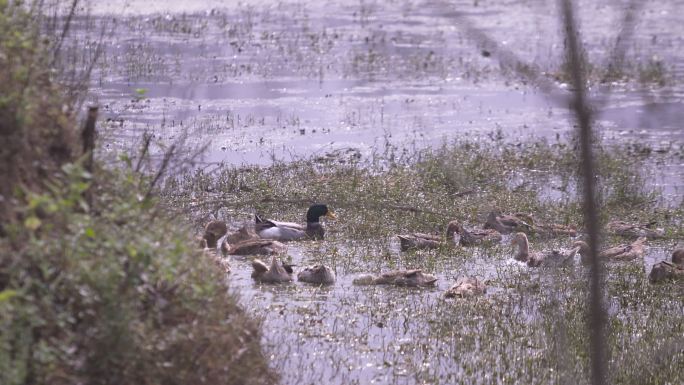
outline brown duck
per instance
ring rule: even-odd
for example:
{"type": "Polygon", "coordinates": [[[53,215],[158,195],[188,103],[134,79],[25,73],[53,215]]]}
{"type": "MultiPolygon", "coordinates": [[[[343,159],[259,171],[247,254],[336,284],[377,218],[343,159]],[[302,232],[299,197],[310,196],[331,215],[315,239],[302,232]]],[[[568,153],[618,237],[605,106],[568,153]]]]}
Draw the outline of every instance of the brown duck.
{"type": "Polygon", "coordinates": [[[433,286],[438,279],[433,275],[424,273],[419,269],[412,270],[397,270],[384,273],[378,276],[370,274],[365,274],[360,276],[353,280],[353,284],[360,285],[390,285],[415,287],[420,286],[433,286]]]}
{"type": "Polygon", "coordinates": [[[649,275],[649,281],[652,283],[657,283],[665,281],[671,281],[684,282],[684,248],[677,248],[672,255],[672,262],[662,261],[654,265],[649,275]]]}
{"type": "Polygon", "coordinates": [[[514,257],[517,261],[526,262],[529,267],[554,267],[567,266],[572,264],[575,256],[580,249],[578,246],[568,250],[555,250],[540,252],[530,252],[528,239],[525,233],[520,232],[515,234],[511,240],[511,244],[518,247],[518,249],[514,257]]]}
{"type": "MultiPolygon", "coordinates": [[[[643,257],[646,248],[645,244],[647,240],[644,236],[629,244],[623,244],[600,251],[598,255],[601,258],[617,261],[625,261],[643,257]]],[[[589,262],[589,245],[583,241],[577,241],[572,245],[578,246],[582,262],[586,264],[589,262]]]]}
{"type": "Polygon", "coordinates": [[[629,238],[639,238],[644,237],[650,239],[664,238],[664,231],[661,229],[652,229],[653,223],[634,224],[619,220],[609,222],[606,226],[606,229],[609,234],[622,236],[629,238]]]}
{"type": "Polygon", "coordinates": [[[458,243],[462,246],[471,246],[487,244],[493,244],[501,242],[503,236],[498,231],[492,228],[473,228],[469,230],[465,229],[458,221],[451,221],[448,226],[446,234],[448,241],[456,242],[454,236],[458,234],[458,243]]]}
{"type": "Polygon", "coordinates": [[[460,277],[457,281],[450,289],[446,291],[444,296],[447,298],[456,298],[454,297],[462,298],[471,297],[484,294],[486,291],[486,284],[477,278],[475,277],[460,277]]]}
{"type": "Polygon", "coordinates": [[[277,257],[273,255],[270,266],[266,265],[263,261],[256,259],[252,262],[253,271],[251,276],[254,280],[265,283],[280,283],[292,281],[292,273],[293,275],[292,265],[290,265],[279,263],[277,257]]]}

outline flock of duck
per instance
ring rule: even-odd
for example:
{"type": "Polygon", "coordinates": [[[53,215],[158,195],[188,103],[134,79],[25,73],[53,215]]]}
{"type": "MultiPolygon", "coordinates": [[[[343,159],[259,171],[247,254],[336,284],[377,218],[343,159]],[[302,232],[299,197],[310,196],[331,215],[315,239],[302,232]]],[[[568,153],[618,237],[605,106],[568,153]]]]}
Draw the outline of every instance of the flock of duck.
{"type": "MultiPolygon", "coordinates": [[[[325,230],[321,218],[335,218],[335,214],[325,204],[316,204],[308,207],[306,224],[269,220],[256,215],[254,223],[242,227],[235,232],[229,234],[226,222],[212,221],[207,224],[200,243],[207,255],[211,255],[225,270],[231,269],[223,255],[271,255],[270,265],[258,258],[252,261],[252,278],[257,281],[267,283],[289,282],[293,280],[294,266],[284,262],[278,257],[287,251],[286,242],[301,240],[324,240],[325,230]]],[[[578,253],[582,263],[588,263],[589,247],[585,241],[574,241],[569,249],[537,251],[531,250],[528,235],[533,235],[538,238],[577,237],[576,227],[557,224],[542,223],[529,214],[505,214],[498,210],[490,212],[483,227],[467,229],[457,221],[448,222],[444,238],[438,235],[419,233],[397,235],[401,250],[426,249],[460,245],[466,247],[500,243],[505,235],[511,234],[511,244],[517,249],[512,258],[533,267],[556,267],[572,265],[578,253]]],[[[620,262],[644,257],[647,239],[663,238],[663,231],[646,225],[628,223],[623,221],[613,221],[606,225],[607,233],[635,239],[632,243],[623,244],[600,251],[599,258],[620,262]]],[[[419,269],[389,271],[379,275],[363,274],[354,279],[352,283],[360,285],[434,286],[438,278],[419,269]]],[[[684,281],[684,248],[677,248],[672,255],[672,261],[663,261],[655,264],[649,276],[650,281],[654,283],[666,280],[684,281]]],[[[336,278],[334,271],[325,265],[318,264],[306,267],[297,274],[298,281],[321,285],[333,285],[336,278]]],[[[445,297],[466,297],[486,293],[486,283],[476,277],[462,277],[445,293],[445,297]]]]}

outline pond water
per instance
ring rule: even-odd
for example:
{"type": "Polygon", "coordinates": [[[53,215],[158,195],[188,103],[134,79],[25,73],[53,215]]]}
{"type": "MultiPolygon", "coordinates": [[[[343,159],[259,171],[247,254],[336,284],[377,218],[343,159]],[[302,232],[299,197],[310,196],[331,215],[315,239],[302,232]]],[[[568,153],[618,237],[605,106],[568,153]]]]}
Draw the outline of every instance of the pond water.
{"type": "MultiPolygon", "coordinates": [[[[555,4],[545,1],[398,1],[341,0],[314,2],[253,0],[232,4],[221,1],[93,1],[89,2],[90,16],[77,19],[72,48],[92,53],[103,29],[105,33],[102,56],[93,73],[93,92],[89,101],[101,105],[101,139],[105,151],[129,150],[139,144],[142,132],[151,132],[158,143],[169,144],[183,138],[191,147],[208,143],[204,163],[265,165],[350,149],[364,158],[392,149],[409,152],[455,140],[520,142],[540,138],[565,141],[570,139],[575,124],[567,109],[570,92],[561,72],[563,46],[555,4]],[[551,95],[518,76],[514,65],[498,61],[500,50],[513,53],[543,75],[555,90],[551,95]],[[479,30],[488,34],[497,47],[474,38],[479,30]]],[[[543,333],[516,333],[516,327],[543,325],[540,307],[550,297],[565,304],[563,286],[510,260],[507,246],[471,251],[467,259],[453,251],[400,257],[395,239],[357,244],[335,239],[334,230],[331,241],[291,245],[288,254],[298,266],[322,261],[336,269],[339,281],[329,289],[297,283],[273,286],[253,283],[248,260],[234,258],[230,282],[250,312],[263,319],[264,341],[274,366],[287,384],[452,383],[465,378],[478,383],[494,383],[557,380],[554,374],[534,374],[533,370],[549,370],[539,355],[551,348],[543,333]],[[439,279],[437,289],[417,289],[352,286],[351,281],[357,272],[415,265],[421,257],[432,262],[439,279]],[[494,281],[487,296],[470,305],[443,299],[442,294],[460,275],[474,275],[494,281]],[[530,299],[511,289],[512,283],[533,281],[551,293],[530,299]],[[506,318],[506,326],[495,320],[506,318]]],[[[639,3],[636,28],[624,61],[626,81],[591,84],[591,97],[606,101],[594,123],[604,143],[624,145],[649,155],[644,164],[645,182],[679,203],[684,189],[684,33],[684,0],[639,3]]],[[[593,2],[579,1],[581,25],[589,61],[598,68],[606,65],[622,18],[622,1],[593,2]]],[[[669,254],[663,247],[653,247],[643,266],[644,273],[669,254]]],[[[571,274],[581,278],[585,273],[579,265],[571,274]]]]}

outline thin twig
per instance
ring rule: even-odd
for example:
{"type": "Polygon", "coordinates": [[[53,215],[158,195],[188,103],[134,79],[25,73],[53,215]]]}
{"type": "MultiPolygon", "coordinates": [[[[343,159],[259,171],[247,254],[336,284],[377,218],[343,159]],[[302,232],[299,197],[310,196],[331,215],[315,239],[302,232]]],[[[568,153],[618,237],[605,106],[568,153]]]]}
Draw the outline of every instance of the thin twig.
{"type": "Polygon", "coordinates": [[[569,61],[574,92],[574,100],[572,105],[579,128],[579,134],[582,164],[581,166],[583,183],[584,207],[584,217],[589,237],[590,281],[589,304],[590,313],[589,322],[591,370],[591,384],[596,385],[603,385],[607,378],[607,364],[606,339],[607,317],[603,301],[604,293],[604,268],[602,260],[598,258],[599,234],[600,229],[598,211],[599,209],[595,199],[595,170],[592,149],[591,111],[586,99],[585,77],[581,52],[579,32],[576,25],[573,6],[569,0],[560,0],[562,16],[564,23],[567,42],[567,57],[569,61]]]}

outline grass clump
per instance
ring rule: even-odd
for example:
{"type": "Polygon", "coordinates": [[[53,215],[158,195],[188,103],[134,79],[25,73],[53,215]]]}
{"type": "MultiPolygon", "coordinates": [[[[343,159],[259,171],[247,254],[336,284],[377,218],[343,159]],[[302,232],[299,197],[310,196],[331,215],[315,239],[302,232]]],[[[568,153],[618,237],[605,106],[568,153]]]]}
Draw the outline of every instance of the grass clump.
{"type": "Polygon", "coordinates": [[[155,179],[137,173],[129,164],[113,170],[94,165],[86,168],[78,136],[72,106],[63,102],[66,90],[53,80],[54,73],[48,62],[50,44],[44,42],[39,32],[39,9],[0,0],[0,133],[3,145],[0,151],[0,221],[0,380],[1,384],[128,384],[267,384],[277,381],[260,349],[260,325],[245,314],[226,285],[225,276],[209,258],[193,248],[187,228],[162,207],[150,191],[155,179]]]}
{"type": "MultiPolygon", "coordinates": [[[[345,217],[334,226],[347,239],[365,239],[390,236],[403,231],[442,231],[450,220],[457,219],[469,225],[483,224],[488,212],[496,208],[509,212],[531,212],[541,221],[582,226],[581,195],[577,185],[579,163],[570,144],[541,141],[521,144],[468,142],[464,141],[423,150],[405,161],[391,156],[366,162],[346,162],[306,160],[263,168],[244,167],[240,168],[225,167],[208,174],[200,171],[171,180],[163,193],[165,200],[184,208],[200,222],[206,220],[208,214],[224,209],[235,214],[256,211],[265,215],[292,220],[300,220],[309,204],[316,202],[328,202],[345,217]]],[[[620,219],[657,223],[676,232],[679,208],[662,209],[658,206],[657,193],[646,189],[640,175],[641,163],[624,155],[620,149],[605,148],[600,151],[600,168],[597,178],[602,190],[602,203],[607,220],[620,219]]]]}

